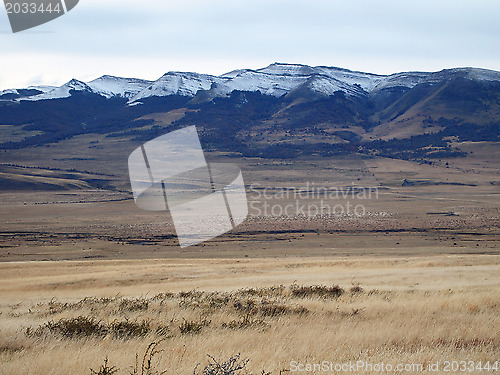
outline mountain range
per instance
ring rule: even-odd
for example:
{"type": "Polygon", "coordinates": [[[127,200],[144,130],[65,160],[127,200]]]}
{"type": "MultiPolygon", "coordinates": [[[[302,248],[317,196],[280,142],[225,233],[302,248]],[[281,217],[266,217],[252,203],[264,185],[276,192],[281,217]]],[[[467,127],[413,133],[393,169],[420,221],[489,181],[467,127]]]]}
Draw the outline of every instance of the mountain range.
{"type": "Polygon", "coordinates": [[[240,69],[218,76],[198,73],[168,72],[155,81],[105,75],[87,83],[74,79],[59,87],[38,86],[0,91],[0,125],[15,127],[16,138],[2,137],[0,148],[15,149],[53,143],[82,134],[105,134],[109,138],[123,138],[137,143],[186,125],[197,125],[207,148],[246,155],[283,158],[306,154],[334,154],[348,152],[389,155],[402,158],[427,158],[462,155],[452,147],[456,141],[498,141],[500,121],[500,72],[475,68],[456,68],[433,72],[407,72],[385,75],[357,72],[335,67],[275,63],[261,69],[240,69]]]}

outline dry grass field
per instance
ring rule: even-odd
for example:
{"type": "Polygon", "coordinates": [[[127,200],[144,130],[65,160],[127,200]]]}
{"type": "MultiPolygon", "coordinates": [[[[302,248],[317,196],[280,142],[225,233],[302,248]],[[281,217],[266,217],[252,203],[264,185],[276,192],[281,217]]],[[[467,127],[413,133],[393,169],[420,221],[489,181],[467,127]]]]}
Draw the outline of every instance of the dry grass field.
{"type": "MultiPolygon", "coordinates": [[[[483,368],[500,360],[500,182],[498,145],[461,144],[457,146],[472,152],[468,158],[436,161],[432,165],[384,158],[358,159],[331,158],[298,161],[232,160],[241,166],[248,188],[251,216],[236,230],[202,244],[185,249],[179,248],[168,213],[138,210],[123,179],[120,159],[105,165],[106,170],[90,170],[88,161],[74,157],[83,153],[73,139],[62,152],[56,171],[44,168],[55,161],[20,152],[12,164],[0,164],[0,374],[133,374],[250,374],[405,373],[499,373],[495,368],[483,368]],[[377,187],[377,197],[361,201],[366,211],[363,216],[318,214],[314,218],[257,213],[265,203],[284,207],[298,198],[261,197],[259,193],[306,186],[310,182],[327,189],[377,187]],[[89,188],[88,181],[103,178],[115,189],[89,188]],[[327,360],[333,368],[307,368],[327,360]],[[337,367],[351,363],[369,366],[354,369],[337,367]],[[395,366],[391,370],[369,367],[383,364],[395,366]],[[62,170],[70,159],[75,171],[62,170]]],[[[92,164],[107,160],[113,149],[94,154],[92,164]]],[[[319,198],[308,196],[306,204],[319,204],[319,198]]],[[[346,199],[332,203],[346,205],[346,199]]]]}
{"type": "MultiPolygon", "coordinates": [[[[209,363],[209,354],[221,363],[240,352],[241,359],[249,359],[246,369],[253,374],[278,374],[293,370],[291,363],[350,362],[427,365],[440,362],[441,374],[446,361],[494,362],[500,359],[500,260],[497,256],[438,256],[420,257],[343,258],[339,257],[276,259],[209,260],[172,260],[3,263],[1,267],[0,374],[90,374],[90,368],[97,371],[107,357],[109,367],[116,366],[119,374],[133,374],[137,354],[141,362],[149,343],[157,342],[160,353],[153,358],[153,368],[148,373],[191,374],[199,362],[199,371],[209,363]]],[[[394,373],[421,373],[417,369],[394,373]]],[[[378,373],[367,369],[358,373],[378,373]]]]}

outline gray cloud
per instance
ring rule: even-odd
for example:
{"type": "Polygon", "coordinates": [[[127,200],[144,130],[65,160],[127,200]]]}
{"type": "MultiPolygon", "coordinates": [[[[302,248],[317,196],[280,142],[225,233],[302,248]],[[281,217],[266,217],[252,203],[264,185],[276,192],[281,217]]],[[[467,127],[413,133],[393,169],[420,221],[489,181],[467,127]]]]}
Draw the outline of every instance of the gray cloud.
{"type": "Polygon", "coordinates": [[[374,1],[368,0],[334,1],[326,0],[271,0],[210,1],[190,0],[179,2],[156,0],[131,1],[127,0],[81,0],[79,5],[66,16],[31,31],[14,35],[10,33],[5,14],[0,16],[0,81],[0,85],[23,83],[33,76],[54,77],[62,81],[77,76],[130,73],[134,76],[152,78],[151,73],[160,74],[163,61],[163,72],[175,69],[219,74],[237,67],[255,67],[277,61],[340,66],[352,69],[383,73],[407,70],[434,70],[457,66],[475,66],[500,70],[500,51],[497,47],[500,34],[500,24],[497,20],[500,10],[500,2],[493,0],[464,1],[460,0],[422,0],[418,2],[387,0],[374,1]],[[40,62],[24,71],[11,61],[34,57],[40,62]],[[65,60],[65,66],[57,65],[59,59],[65,60]]]}

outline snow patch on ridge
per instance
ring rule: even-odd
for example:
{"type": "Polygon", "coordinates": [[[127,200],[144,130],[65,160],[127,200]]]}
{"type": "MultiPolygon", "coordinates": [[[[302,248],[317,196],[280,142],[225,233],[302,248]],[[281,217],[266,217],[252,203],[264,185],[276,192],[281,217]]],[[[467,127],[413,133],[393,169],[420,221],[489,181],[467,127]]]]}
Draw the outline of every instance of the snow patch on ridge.
{"type": "Polygon", "coordinates": [[[84,82],[74,79],[73,79],[62,86],[41,94],[29,97],[18,99],[21,101],[34,101],[45,100],[66,98],[71,96],[71,91],[83,91],[94,92],[91,87],[84,82]]]}
{"type": "MultiPolygon", "coordinates": [[[[324,96],[329,96],[340,91],[349,96],[367,95],[377,91],[394,87],[414,88],[417,84],[442,82],[458,75],[473,80],[500,82],[500,72],[474,68],[455,68],[432,73],[424,72],[406,72],[387,75],[381,75],[347,70],[342,68],[321,66],[313,67],[305,65],[295,64],[273,63],[267,67],[255,70],[247,69],[238,69],[219,76],[184,72],[169,72],[153,82],[139,79],[117,77],[106,75],[87,83],[74,79],[60,87],[33,86],[29,88],[43,91],[38,95],[17,99],[19,101],[32,101],[65,98],[71,96],[72,91],[85,91],[108,98],[117,97],[127,98],[129,104],[152,97],[163,97],[173,95],[195,97],[199,91],[206,91],[209,98],[228,96],[232,92],[236,90],[240,91],[259,92],[265,95],[279,97],[302,88],[324,96]]],[[[17,94],[18,89],[0,91],[0,95],[17,94]]]]}
{"type": "Polygon", "coordinates": [[[153,83],[145,80],[130,78],[124,78],[105,75],[88,83],[88,85],[94,92],[107,98],[116,97],[131,98],[153,83]]]}

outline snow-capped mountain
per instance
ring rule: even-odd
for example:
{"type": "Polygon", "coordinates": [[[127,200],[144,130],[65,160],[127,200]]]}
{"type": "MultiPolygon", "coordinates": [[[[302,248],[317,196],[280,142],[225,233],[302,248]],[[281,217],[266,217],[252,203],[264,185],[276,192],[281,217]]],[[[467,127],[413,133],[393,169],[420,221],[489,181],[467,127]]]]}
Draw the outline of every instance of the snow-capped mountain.
{"type": "Polygon", "coordinates": [[[265,95],[279,97],[291,91],[307,81],[310,76],[303,74],[290,74],[288,75],[263,71],[244,70],[239,72],[232,76],[224,76],[225,82],[219,86],[214,88],[213,91],[217,96],[226,95],[235,90],[244,91],[258,91],[265,95]]]}
{"type": "MultiPolygon", "coordinates": [[[[371,74],[333,67],[275,63],[261,69],[238,69],[219,76],[170,71],[155,81],[105,76],[86,82],[74,79],[59,87],[31,87],[0,92],[0,124],[7,125],[0,147],[10,150],[47,145],[87,134],[102,134],[99,148],[117,140],[137,145],[172,130],[195,124],[199,127],[202,140],[211,149],[251,156],[289,158],[298,155],[336,155],[340,153],[359,152],[370,155],[377,154],[406,159],[411,158],[461,156],[451,142],[498,142],[500,135],[500,72],[473,68],[458,68],[432,72],[405,72],[388,75],[371,74]]],[[[88,144],[89,149],[97,146],[88,144]]]]}
{"type": "Polygon", "coordinates": [[[131,102],[136,101],[150,97],[159,97],[172,95],[189,96],[194,97],[199,90],[209,90],[213,83],[221,82],[224,80],[218,77],[204,74],[177,72],[168,72],[159,79],[141,91],[130,100],[131,102]]]}
{"type": "Polygon", "coordinates": [[[88,85],[94,92],[107,98],[116,97],[121,97],[129,99],[136,95],[154,82],[145,80],[132,78],[126,78],[116,77],[108,75],[105,75],[88,83],[88,85]]]}
{"type": "Polygon", "coordinates": [[[19,100],[36,101],[43,100],[58,99],[70,97],[72,92],[86,92],[103,96],[107,98],[116,97],[121,97],[129,99],[148,86],[153,82],[144,80],[124,78],[105,75],[87,83],[74,79],[59,87],[46,90],[41,94],[19,99],[19,100]]]}
{"type": "Polygon", "coordinates": [[[12,100],[24,97],[27,97],[37,95],[51,91],[57,88],[54,86],[39,85],[41,86],[30,86],[25,89],[14,89],[0,90],[0,100],[12,100]]]}
{"type": "Polygon", "coordinates": [[[29,89],[42,92],[32,96],[18,95],[18,90],[6,90],[0,92],[0,97],[22,96],[14,99],[20,101],[35,101],[65,98],[70,97],[72,92],[86,92],[108,98],[119,97],[128,99],[128,104],[135,104],[150,97],[164,97],[174,95],[186,97],[194,97],[200,92],[205,92],[207,98],[226,97],[236,90],[240,91],[259,92],[264,95],[279,97],[292,93],[305,90],[317,96],[330,96],[339,91],[353,97],[372,94],[381,90],[397,87],[410,89],[419,84],[443,82],[454,77],[460,77],[477,81],[500,81],[500,72],[483,69],[469,68],[459,68],[443,70],[439,72],[406,72],[387,75],[381,75],[352,71],[340,68],[323,66],[312,67],[307,65],[275,63],[264,68],[255,70],[247,69],[240,69],[218,76],[197,73],[175,72],[168,72],[154,82],[138,79],[117,77],[106,75],[87,83],[74,79],[59,87],[33,87],[29,89]]]}
{"type": "Polygon", "coordinates": [[[158,97],[172,95],[178,95],[194,97],[200,90],[206,91],[210,97],[226,96],[235,90],[244,91],[257,91],[265,95],[279,97],[302,88],[308,89],[320,96],[330,96],[339,91],[343,92],[349,96],[356,96],[370,94],[380,90],[394,87],[411,88],[422,83],[432,83],[444,81],[454,76],[460,76],[473,80],[500,81],[500,72],[471,68],[459,68],[430,73],[426,72],[407,72],[388,75],[379,75],[352,71],[340,68],[323,66],[313,67],[295,64],[274,63],[265,68],[256,70],[244,69],[237,70],[218,76],[194,73],[170,72],[165,75],[130,99],[130,102],[136,102],[149,97],[158,97]]]}
{"type": "Polygon", "coordinates": [[[40,94],[32,96],[18,99],[24,101],[34,101],[45,100],[66,98],[71,96],[71,92],[78,92],[85,91],[95,93],[89,85],[84,82],[74,79],[61,86],[47,92],[40,94]]]}
{"type": "Polygon", "coordinates": [[[0,97],[4,96],[5,95],[19,95],[19,93],[18,89],[8,89],[4,90],[0,90],[0,97]]]}

